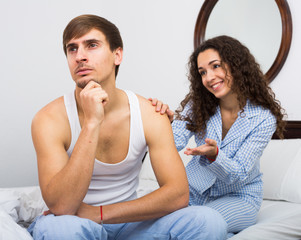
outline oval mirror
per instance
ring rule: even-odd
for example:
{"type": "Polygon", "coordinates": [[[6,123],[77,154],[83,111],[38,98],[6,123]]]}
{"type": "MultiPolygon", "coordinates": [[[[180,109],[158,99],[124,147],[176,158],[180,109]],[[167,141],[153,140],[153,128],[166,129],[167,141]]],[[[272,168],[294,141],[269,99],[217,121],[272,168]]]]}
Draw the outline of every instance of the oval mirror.
{"type": "Polygon", "coordinates": [[[249,48],[260,65],[268,81],[271,82],[277,75],[281,69],[287,57],[290,47],[292,35],[292,22],[290,10],[286,0],[219,0],[205,0],[197,18],[194,35],[194,48],[206,39],[220,35],[228,35],[238,39],[249,48]]]}

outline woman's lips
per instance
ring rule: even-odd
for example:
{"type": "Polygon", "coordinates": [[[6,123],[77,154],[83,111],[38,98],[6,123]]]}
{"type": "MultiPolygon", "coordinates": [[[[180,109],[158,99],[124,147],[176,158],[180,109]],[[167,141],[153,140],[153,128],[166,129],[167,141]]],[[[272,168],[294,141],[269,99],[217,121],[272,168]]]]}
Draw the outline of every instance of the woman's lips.
{"type": "Polygon", "coordinates": [[[221,81],[222,82],[218,82],[214,84],[211,86],[213,90],[216,90],[220,88],[223,82],[221,81]]]}

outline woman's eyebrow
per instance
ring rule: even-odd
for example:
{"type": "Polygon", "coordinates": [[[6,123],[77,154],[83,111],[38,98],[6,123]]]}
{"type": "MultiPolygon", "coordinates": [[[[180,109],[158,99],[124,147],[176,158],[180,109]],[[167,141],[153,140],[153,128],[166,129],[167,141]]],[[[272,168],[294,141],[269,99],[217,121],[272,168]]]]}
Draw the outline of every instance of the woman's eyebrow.
{"type": "Polygon", "coordinates": [[[210,61],[208,65],[210,65],[215,62],[217,61],[221,61],[217,59],[214,60],[210,61]]]}
{"type": "MultiPolygon", "coordinates": [[[[211,61],[207,64],[210,65],[215,62],[217,61],[221,61],[217,59],[215,59],[211,61]]],[[[198,67],[198,70],[203,69],[203,67],[198,67]]]]}

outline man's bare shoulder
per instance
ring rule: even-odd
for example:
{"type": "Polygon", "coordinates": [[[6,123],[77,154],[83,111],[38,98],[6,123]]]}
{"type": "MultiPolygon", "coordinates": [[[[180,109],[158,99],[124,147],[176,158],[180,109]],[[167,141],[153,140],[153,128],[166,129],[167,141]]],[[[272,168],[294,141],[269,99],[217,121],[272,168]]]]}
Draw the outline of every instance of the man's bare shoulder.
{"type": "Polygon", "coordinates": [[[32,138],[36,137],[40,138],[42,136],[48,136],[46,137],[52,136],[59,137],[66,145],[69,138],[70,133],[70,127],[66,111],[63,97],[59,97],[46,105],[42,109],[37,112],[32,121],[31,127],[32,131],[32,138]]]}
{"type": "Polygon", "coordinates": [[[64,103],[64,99],[63,97],[59,97],[46,105],[36,113],[33,119],[33,123],[43,121],[58,121],[61,119],[66,117],[66,112],[64,103]]]}
{"type": "Polygon", "coordinates": [[[152,121],[155,120],[161,121],[165,121],[167,120],[168,125],[169,123],[168,119],[167,114],[162,115],[159,113],[155,111],[155,106],[152,105],[151,101],[150,101],[144,97],[141,96],[136,94],[139,100],[141,111],[142,116],[146,115],[148,119],[152,121]]]}
{"type": "MultiPolygon", "coordinates": [[[[170,161],[175,161],[176,159],[180,160],[176,147],[174,143],[174,139],[170,121],[167,114],[161,114],[160,112],[156,112],[155,108],[149,100],[138,95],[138,98],[140,103],[141,113],[143,124],[144,131],[146,142],[149,148],[149,150],[152,156],[151,161],[156,161],[157,158],[161,162],[162,158],[162,154],[166,154],[168,151],[168,156],[164,159],[173,159],[170,161]]],[[[158,171],[158,167],[156,170],[158,171]]]]}
{"type": "Polygon", "coordinates": [[[162,115],[159,113],[155,111],[155,108],[149,100],[145,98],[138,95],[138,97],[140,105],[141,113],[146,140],[149,147],[152,146],[154,141],[159,142],[161,142],[159,140],[169,139],[168,142],[173,143],[171,124],[166,114],[162,115]]]}
{"type": "Polygon", "coordinates": [[[64,144],[65,148],[69,146],[69,144],[71,137],[70,127],[66,111],[63,97],[60,97],[49,103],[36,113],[32,121],[31,128],[33,141],[38,150],[40,145],[41,147],[41,143],[45,143],[49,144],[54,141],[58,144],[64,144]]]}

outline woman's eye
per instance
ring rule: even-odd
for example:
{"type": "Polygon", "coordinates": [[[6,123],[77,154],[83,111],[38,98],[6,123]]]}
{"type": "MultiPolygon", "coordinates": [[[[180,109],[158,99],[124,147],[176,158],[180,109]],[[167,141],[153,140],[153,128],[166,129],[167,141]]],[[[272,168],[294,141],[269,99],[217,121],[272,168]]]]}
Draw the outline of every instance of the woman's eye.
{"type": "Polygon", "coordinates": [[[207,73],[205,71],[201,71],[198,73],[202,76],[203,76],[207,73]]]}
{"type": "Polygon", "coordinates": [[[220,66],[220,64],[214,64],[213,67],[215,68],[219,68],[220,66]]]}

